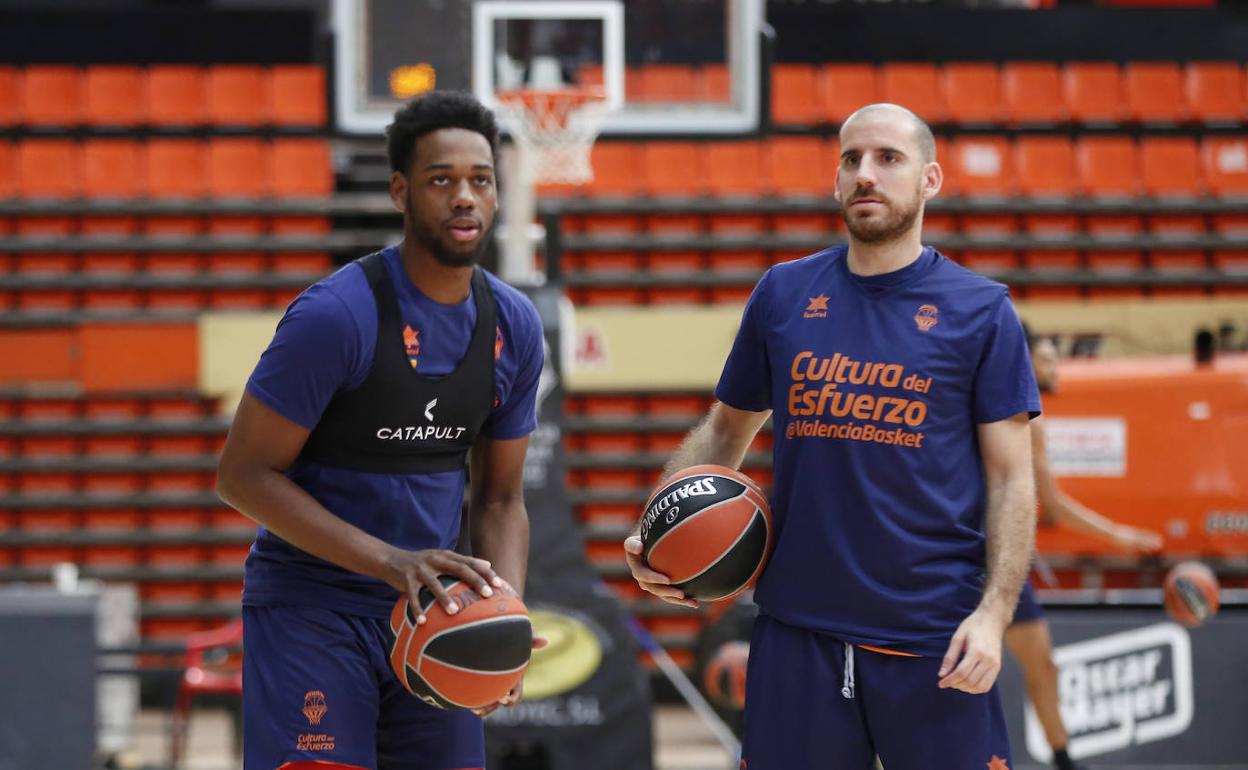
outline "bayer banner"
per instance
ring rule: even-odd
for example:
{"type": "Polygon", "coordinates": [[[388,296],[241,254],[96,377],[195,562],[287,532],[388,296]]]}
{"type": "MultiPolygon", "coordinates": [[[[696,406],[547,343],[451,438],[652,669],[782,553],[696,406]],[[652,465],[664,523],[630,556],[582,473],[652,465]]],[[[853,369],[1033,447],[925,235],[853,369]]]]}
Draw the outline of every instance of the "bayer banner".
{"type": "MultiPolygon", "coordinates": [[[[1231,606],[1199,628],[1189,629],[1170,621],[1160,610],[1099,608],[1051,610],[1047,613],[1052,632],[1062,715],[1070,737],[1068,751],[1072,758],[1097,767],[1160,765],[1248,767],[1248,730],[1243,729],[1248,708],[1248,612],[1231,606]]],[[[1052,756],[1035,713],[1027,701],[1020,668],[1008,654],[1000,680],[1016,767],[1047,766],[1052,756]]]]}
{"type": "Polygon", "coordinates": [[[566,496],[562,436],[563,393],[558,368],[558,290],[539,289],[528,292],[540,312],[546,333],[546,360],[538,390],[538,427],[531,437],[524,470],[526,503],[530,520],[530,552],[525,598],[536,633],[550,640],[548,646],[534,653],[524,681],[524,699],[516,707],[499,709],[486,719],[487,765],[490,770],[651,770],[652,754],[649,682],[637,664],[638,647],[628,629],[623,608],[585,560],[583,538],[566,496]]]}

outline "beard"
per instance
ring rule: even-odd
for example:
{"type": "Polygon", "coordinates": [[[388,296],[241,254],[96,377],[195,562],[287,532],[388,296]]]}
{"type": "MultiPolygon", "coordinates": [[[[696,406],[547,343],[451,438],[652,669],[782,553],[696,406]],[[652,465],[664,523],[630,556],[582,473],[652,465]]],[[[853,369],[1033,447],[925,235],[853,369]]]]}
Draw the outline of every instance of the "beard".
{"type": "MultiPolygon", "coordinates": [[[[843,207],[842,216],[850,233],[860,242],[874,244],[884,243],[898,239],[913,227],[919,216],[921,208],[921,190],[917,190],[908,206],[899,206],[875,193],[871,197],[879,197],[888,210],[885,216],[879,219],[860,219],[853,217],[849,206],[843,207]]],[[[855,191],[855,195],[849,202],[868,193],[855,191]]]]}
{"type": "MultiPolygon", "coordinates": [[[[472,267],[479,263],[491,240],[495,222],[491,222],[488,227],[483,225],[482,234],[475,246],[455,248],[445,240],[442,232],[433,230],[426,222],[414,216],[409,218],[411,231],[404,236],[411,238],[422,247],[428,250],[440,265],[452,268],[472,267]]],[[[408,210],[413,212],[418,211],[409,193],[408,210]]]]}

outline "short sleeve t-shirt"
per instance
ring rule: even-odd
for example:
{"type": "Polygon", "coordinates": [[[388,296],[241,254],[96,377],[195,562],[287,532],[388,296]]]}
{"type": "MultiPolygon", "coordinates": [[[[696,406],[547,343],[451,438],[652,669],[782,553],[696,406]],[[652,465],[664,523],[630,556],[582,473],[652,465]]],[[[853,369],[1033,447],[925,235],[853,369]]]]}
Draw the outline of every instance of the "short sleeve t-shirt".
{"type": "MultiPolygon", "coordinates": [[[[361,386],[372,368],[378,320],[376,301],[361,267],[352,263],[310,287],[290,305],[246,386],[249,394],[284,417],[311,430],[335,395],[361,386]]],[[[299,458],[285,474],[334,514],[391,544],[408,549],[454,548],[458,540],[465,481],[465,471],[397,475],[352,471],[299,458]]],[[[243,602],[250,605],[309,604],[361,615],[387,618],[398,593],[377,579],[353,573],[302,551],[261,527],[246,563],[243,602]]],[[[527,297],[494,276],[486,274],[497,308],[494,375],[497,401],[482,430],[490,439],[505,440],[526,436],[536,428],[536,394],[543,363],[543,333],[538,313],[527,297]]],[[[383,252],[386,269],[395,289],[408,361],[417,372],[433,377],[455,371],[466,352],[478,317],[473,297],[447,306],[424,296],[403,270],[398,246],[383,252]]]]}
{"type": "Polygon", "coordinates": [[[775,550],[754,594],[760,609],[779,620],[853,642],[920,654],[942,655],[959,623],[979,605],[985,576],[985,483],[976,427],[1022,413],[1039,414],[1040,404],[1022,329],[1005,287],[962,268],[928,247],[912,264],[892,273],[867,278],[850,273],[843,245],[768,270],[753,292],[715,394],[728,406],[749,411],[773,410],[775,550]]]}

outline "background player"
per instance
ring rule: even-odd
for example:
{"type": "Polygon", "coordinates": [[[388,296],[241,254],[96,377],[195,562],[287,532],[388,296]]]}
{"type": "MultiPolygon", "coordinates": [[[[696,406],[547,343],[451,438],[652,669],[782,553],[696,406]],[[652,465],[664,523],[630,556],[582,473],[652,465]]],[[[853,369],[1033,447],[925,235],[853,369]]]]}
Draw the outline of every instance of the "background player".
{"type": "MultiPolygon", "coordinates": [[[[1068,735],[1060,713],[1057,671],[1052,659],[1052,642],[1048,624],[1035,597],[1033,585],[1029,581],[1025,584],[1013,621],[1005,635],[1006,645],[1022,666],[1028,695],[1054,754],[1054,765],[1061,770],[1073,770],[1077,767],[1067,755],[1068,735]]],[[[1159,550],[1164,542],[1158,533],[1115,522],[1088,508],[1061,490],[1049,466],[1044,419],[1038,416],[1032,423],[1032,454],[1038,501],[1043,517],[1066,524],[1130,550],[1149,552],[1159,550]]],[[[1028,332],[1027,337],[1037,384],[1042,393],[1055,392],[1058,382],[1058,350],[1050,338],[1034,336],[1028,332]]]]}
{"type": "MultiPolygon", "coordinates": [[[[668,463],[667,472],[703,462],[738,467],[757,430],[773,415],[776,547],[754,595],[761,611],[752,635],[742,758],[751,770],[808,767],[868,768],[877,752],[886,767],[1007,767],[1010,754],[996,683],[1004,630],[1010,621],[1030,556],[1035,510],[1028,418],[1040,409],[1022,330],[1004,287],[963,269],[920,242],[924,203],[938,193],[943,179],[930,130],[916,115],[896,105],[870,105],[843,123],[836,191],[850,234],[849,244],[771,268],[755,287],[716,392],[719,401],[668,463]]],[[[644,589],[673,603],[692,603],[640,560],[640,539],[630,536],[624,546],[634,576],[644,589]]]]}
{"type": "Polygon", "coordinates": [[[535,393],[543,361],[541,321],[528,299],[475,265],[491,234],[498,202],[494,166],[498,132],[493,115],[468,94],[434,91],[401,108],[387,131],[392,201],[404,217],[403,243],[354,262],[311,287],[290,306],[248,383],[220,460],[219,487],[223,499],[262,524],[246,564],[244,598],[244,751],[247,770],[339,767],[436,770],[484,766],[482,721],[473,713],[444,711],[427,706],[403,690],[387,664],[388,614],[399,593],[429,587],[451,614],[458,609],[435,579],[439,573],[460,576],[486,597],[505,580],[523,592],[528,543],[528,520],[523,500],[522,471],[529,433],[535,428],[535,393]],[[472,486],[469,522],[473,557],[457,553],[468,455],[472,486]]]}

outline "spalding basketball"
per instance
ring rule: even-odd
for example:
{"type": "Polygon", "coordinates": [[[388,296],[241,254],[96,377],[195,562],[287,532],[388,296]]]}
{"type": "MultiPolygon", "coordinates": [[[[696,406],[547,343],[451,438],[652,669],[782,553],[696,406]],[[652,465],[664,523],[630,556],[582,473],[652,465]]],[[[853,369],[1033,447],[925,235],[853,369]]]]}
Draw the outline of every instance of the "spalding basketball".
{"type": "Polygon", "coordinates": [[[1212,570],[1205,564],[1195,561],[1185,561],[1176,565],[1167,573],[1164,583],[1164,605],[1170,617],[1184,626],[1196,627],[1216,614],[1220,606],[1218,581],[1212,570]]]}
{"type": "Polygon", "coordinates": [[[459,607],[457,614],[449,615],[426,587],[419,591],[419,613],[413,610],[406,595],[400,598],[392,610],[390,622],[393,638],[390,654],[391,667],[406,690],[428,704],[442,709],[479,708],[498,702],[521,680],[528,665],[532,647],[532,629],[526,606],[510,587],[496,587],[492,597],[482,597],[469,585],[454,577],[440,575],[439,580],[459,607]],[[422,613],[427,617],[424,624],[416,625],[415,617],[422,613]]]}
{"type": "Polygon", "coordinates": [[[703,686],[709,700],[715,705],[721,708],[739,711],[745,708],[746,675],[750,646],[748,641],[734,640],[725,642],[717,649],[707,664],[703,673],[703,686]]]}
{"type": "Polygon", "coordinates": [[[762,572],[772,546],[772,517],[766,497],[758,485],[742,473],[720,465],[698,465],[681,471],[660,485],[646,503],[641,526],[644,559],[651,568],[669,577],[672,584],[692,599],[712,601],[730,598],[751,586],[762,572]]]}

